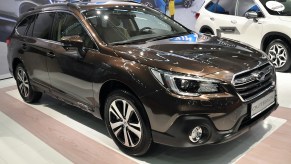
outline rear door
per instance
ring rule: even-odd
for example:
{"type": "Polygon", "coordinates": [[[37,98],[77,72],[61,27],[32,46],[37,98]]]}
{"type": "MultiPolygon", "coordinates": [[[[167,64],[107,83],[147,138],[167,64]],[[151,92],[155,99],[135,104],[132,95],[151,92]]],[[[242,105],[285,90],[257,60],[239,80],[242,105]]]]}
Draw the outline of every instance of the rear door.
{"type": "Polygon", "coordinates": [[[51,54],[52,56],[48,58],[47,63],[49,75],[51,81],[52,89],[55,94],[63,95],[70,101],[72,101],[82,108],[87,110],[91,110],[94,105],[93,95],[92,80],[95,77],[93,64],[88,60],[93,57],[96,50],[96,47],[94,43],[88,35],[87,31],[85,29],[78,19],[72,14],[63,12],[58,12],[60,13],[56,13],[54,24],[52,30],[52,41],[50,45],[51,49],[52,49],[51,54]],[[68,36],[74,36],[79,34],[83,39],[83,54],[75,47],[67,47],[61,42],[61,38],[68,36]]]}
{"type": "Polygon", "coordinates": [[[27,27],[24,26],[25,20],[20,24],[16,30],[23,30],[26,28],[25,33],[26,36],[20,36],[17,41],[21,42],[16,44],[20,46],[18,51],[19,52],[25,67],[29,75],[31,82],[39,85],[49,87],[50,82],[47,70],[46,56],[50,50],[48,46],[50,31],[53,20],[53,14],[49,13],[39,13],[41,14],[32,15],[28,17],[27,27]]]}
{"type": "Polygon", "coordinates": [[[218,36],[229,38],[236,39],[235,34],[238,32],[234,22],[236,18],[235,14],[236,0],[212,0],[212,3],[208,4],[206,7],[207,10],[212,12],[210,15],[210,19],[216,27],[216,29],[214,29],[217,33],[218,36]]]}

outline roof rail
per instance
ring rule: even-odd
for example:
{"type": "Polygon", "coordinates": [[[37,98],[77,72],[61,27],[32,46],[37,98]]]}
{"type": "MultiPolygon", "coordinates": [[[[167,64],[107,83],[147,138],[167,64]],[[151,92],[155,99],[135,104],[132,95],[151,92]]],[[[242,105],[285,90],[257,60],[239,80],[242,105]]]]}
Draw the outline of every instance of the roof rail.
{"type": "Polygon", "coordinates": [[[35,7],[31,7],[33,8],[30,8],[26,11],[32,11],[36,9],[35,7]]]}
{"type": "Polygon", "coordinates": [[[69,0],[69,3],[78,3],[83,1],[77,0],[69,0]]]}
{"type": "Polygon", "coordinates": [[[123,2],[128,2],[141,4],[139,2],[132,0],[112,0],[110,1],[123,2]]]}
{"type": "Polygon", "coordinates": [[[70,7],[74,7],[78,9],[80,9],[80,8],[77,4],[76,2],[72,3],[67,3],[67,6],[70,7]]]}
{"type": "Polygon", "coordinates": [[[33,11],[38,9],[42,9],[42,6],[35,6],[30,8],[26,11],[28,12],[33,11]]]}

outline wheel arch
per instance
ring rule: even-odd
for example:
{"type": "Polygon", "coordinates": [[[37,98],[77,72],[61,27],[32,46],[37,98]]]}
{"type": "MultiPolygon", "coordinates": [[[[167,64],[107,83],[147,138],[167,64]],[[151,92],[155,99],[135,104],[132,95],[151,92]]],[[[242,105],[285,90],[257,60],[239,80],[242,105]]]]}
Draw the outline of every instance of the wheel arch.
{"type": "Polygon", "coordinates": [[[200,28],[199,32],[203,33],[203,31],[209,31],[214,35],[215,34],[213,30],[210,26],[206,25],[204,25],[200,28]]]}
{"type": "Polygon", "coordinates": [[[283,33],[277,32],[268,32],[270,33],[265,34],[263,38],[262,37],[261,46],[261,50],[265,51],[268,45],[275,39],[280,39],[287,43],[290,47],[291,45],[291,38],[287,35],[283,33]]]}
{"type": "MultiPolygon", "coordinates": [[[[111,92],[115,90],[122,89],[120,90],[125,90],[131,93],[132,94],[140,101],[138,96],[137,95],[133,90],[133,89],[124,83],[118,80],[112,79],[113,80],[109,80],[104,83],[103,84],[100,89],[99,94],[99,112],[102,119],[104,119],[104,111],[105,103],[106,99],[111,92]]],[[[142,104],[141,101],[140,103],[142,104]]]]}
{"type": "Polygon", "coordinates": [[[14,58],[12,64],[12,72],[14,76],[14,72],[16,68],[16,67],[19,63],[23,63],[20,58],[14,58]]]}

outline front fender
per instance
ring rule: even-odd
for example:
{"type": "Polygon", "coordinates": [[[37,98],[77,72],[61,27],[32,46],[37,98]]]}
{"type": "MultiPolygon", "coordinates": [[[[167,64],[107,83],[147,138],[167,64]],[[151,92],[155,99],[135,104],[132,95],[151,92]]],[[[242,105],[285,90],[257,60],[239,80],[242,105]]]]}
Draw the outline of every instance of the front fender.
{"type": "MultiPolygon", "coordinates": [[[[91,57],[88,56],[88,60],[94,64],[94,70],[92,74],[94,100],[97,108],[101,107],[99,102],[100,98],[101,89],[104,84],[109,81],[115,81],[123,84],[127,87],[140,99],[145,96],[149,95],[158,90],[162,89],[162,86],[158,82],[153,76],[150,71],[148,66],[132,61],[124,59],[120,57],[102,54],[96,54],[91,57]]],[[[100,115],[97,111],[98,117],[100,115]]]]}

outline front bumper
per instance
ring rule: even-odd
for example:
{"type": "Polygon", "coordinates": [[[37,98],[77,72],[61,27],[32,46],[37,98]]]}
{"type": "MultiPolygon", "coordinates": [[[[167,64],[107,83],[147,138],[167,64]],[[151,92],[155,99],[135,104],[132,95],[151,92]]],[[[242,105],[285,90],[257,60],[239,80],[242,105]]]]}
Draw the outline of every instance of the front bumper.
{"type": "Polygon", "coordinates": [[[152,132],[153,137],[155,142],[158,143],[170,146],[179,147],[190,147],[202,145],[206,144],[210,144],[221,143],[229,141],[238,137],[248,131],[250,128],[266,118],[279,106],[277,102],[263,112],[258,115],[252,119],[249,118],[249,114],[245,114],[245,115],[238,119],[237,123],[232,129],[224,131],[220,131],[216,129],[212,121],[206,116],[183,115],[176,119],[176,120],[167,132],[163,133],[155,131],[152,132]],[[193,143],[189,140],[189,136],[191,131],[195,126],[202,126],[208,129],[208,137],[203,139],[203,142],[193,143]]]}
{"type": "Polygon", "coordinates": [[[203,95],[198,97],[193,97],[187,98],[175,95],[170,92],[166,92],[162,90],[158,91],[146,96],[142,97],[141,100],[146,110],[150,123],[154,142],[160,143],[166,145],[178,147],[190,147],[205,144],[219,143],[228,141],[241,135],[258,122],[264,119],[268,116],[278,107],[276,90],[275,86],[257,97],[247,102],[243,102],[237,95],[234,89],[229,85],[228,93],[203,95]],[[275,102],[263,112],[251,119],[251,105],[269,94],[275,92],[275,102]],[[194,143],[190,141],[189,136],[195,126],[201,126],[207,129],[208,136],[200,142],[194,143]]]}

